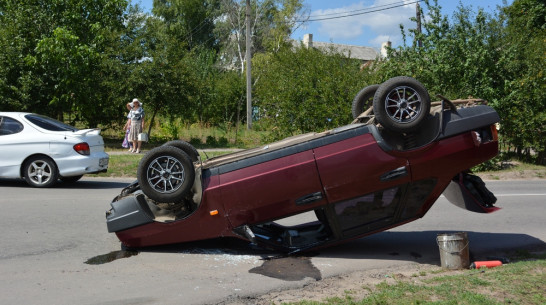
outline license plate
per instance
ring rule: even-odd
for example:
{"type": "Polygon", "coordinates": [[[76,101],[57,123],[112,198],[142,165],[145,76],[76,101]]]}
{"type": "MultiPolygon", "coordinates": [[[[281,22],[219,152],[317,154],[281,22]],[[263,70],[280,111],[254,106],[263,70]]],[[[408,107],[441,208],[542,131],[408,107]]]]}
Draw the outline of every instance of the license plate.
{"type": "Polygon", "coordinates": [[[103,158],[99,160],[99,167],[104,167],[108,166],[109,160],[109,158],[103,158]]]}

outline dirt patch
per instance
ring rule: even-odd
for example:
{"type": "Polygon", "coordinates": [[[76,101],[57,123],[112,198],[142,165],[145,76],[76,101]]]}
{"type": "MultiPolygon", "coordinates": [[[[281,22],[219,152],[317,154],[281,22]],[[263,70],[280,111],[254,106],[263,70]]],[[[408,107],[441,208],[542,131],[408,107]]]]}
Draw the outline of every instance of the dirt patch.
{"type": "Polygon", "coordinates": [[[281,279],[288,281],[297,281],[302,280],[307,277],[313,278],[318,281],[321,280],[321,272],[311,263],[311,259],[307,257],[290,256],[286,257],[266,260],[262,266],[254,268],[249,271],[251,273],[261,274],[270,277],[281,279]]]}
{"type": "Polygon", "coordinates": [[[475,173],[479,176],[484,180],[537,180],[546,179],[546,169],[542,170],[524,170],[502,171],[495,172],[475,173]]]}
{"type": "MultiPolygon", "coordinates": [[[[355,272],[327,278],[308,284],[300,288],[278,291],[273,291],[264,295],[242,299],[227,301],[222,305],[262,305],[281,304],[287,302],[297,302],[303,300],[319,302],[323,301],[328,298],[338,297],[344,299],[348,294],[355,300],[360,300],[366,297],[375,291],[376,285],[385,282],[389,284],[394,284],[398,281],[402,280],[414,282],[419,282],[430,277],[437,276],[438,266],[426,264],[414,264],[409,265],[355,272]]],[[[452,274],[465,271],[448,271],[452,274]]]]}

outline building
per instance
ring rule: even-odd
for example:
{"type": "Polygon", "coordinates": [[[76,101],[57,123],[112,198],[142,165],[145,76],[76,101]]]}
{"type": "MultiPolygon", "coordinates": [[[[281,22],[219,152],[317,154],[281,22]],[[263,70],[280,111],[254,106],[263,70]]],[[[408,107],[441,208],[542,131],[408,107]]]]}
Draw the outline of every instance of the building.
{"type": "MultiPolygon", "coordinates": [[[[362,64],[365,64],[370,61],[376,60],[378,57],[385,58],[387,54],[386,48],[391,46],[391,42],[383,42],[380,53],[374,48],[370,47],[340,44],[313,41],[313,34],[305,34],[302,42],[305,47],[310,48],[308,47],[315,48],[321,50],[333,50],[346,56],[352,58],[358,59],[362,61],[362,64]]],[[[298,45],[300,41],[293,41],[293,45],[298,45]]]]}

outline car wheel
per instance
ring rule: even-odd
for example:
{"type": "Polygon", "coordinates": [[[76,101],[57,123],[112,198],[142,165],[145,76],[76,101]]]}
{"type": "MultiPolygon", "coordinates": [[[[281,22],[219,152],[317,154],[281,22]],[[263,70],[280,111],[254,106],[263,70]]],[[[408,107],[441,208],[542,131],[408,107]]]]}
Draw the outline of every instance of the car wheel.
{"type": "Polygon", "coordinates": [[[65,182],[66,183],[74,183],[80,180],[83,176],[84,175],[80,175],[76,176],[62,177],[60,177],[61,181],[65,182]]]}
{"type": "Polygon", "coordinates": [[[142,191],[151,199],[156,201],[165,203],[181,201],[190,190],[193,184],[195,176],[195,171],[193,163],[188,155],[180,149],[173,146],[160,146],[149,151],[141,160],[138,166],[137,175],[138,182],[142,191]]]}
{"type": "Polygon", "coordinates": [[[428,93],[424,86],[414,78],[403,76],[399,76],[388,80],[381,85],[377,90],[373,102],[373,108],[377,121],[386,128],[395,132],[399,132],[403,133],[415,131],[427,116],[430,110],[430,98],[428,93]]]}
{"type": "Polygon", "coordinates": [[[359,91],[353,100],[352,105],[352,111],[353,119],[355,119],[363,112],[373,105],[373,99],[376,92],[380,85],[376,84],[365,87],[360,91],[359,91]]]}
{"type": "Polygon", "coordinates": [[[183,151],[189,156],[193,163],[194,162],[198,161],[199,154],[196,148],[189,143],[181,140],[173,140],[175,141],[170,141],[163,144],[162,146],[172,146],[182,150],[183,151]]]}
{"type": "Polygon", "coordinates": [[[30,186],[43,188],[53,186],[57,181],[59,176],[57,167],[54,161],[48,157],[44,156],[34,156],[29,159],[25,162],[23,166],[24,174],[23,176],[25,180],[30,186]]]}

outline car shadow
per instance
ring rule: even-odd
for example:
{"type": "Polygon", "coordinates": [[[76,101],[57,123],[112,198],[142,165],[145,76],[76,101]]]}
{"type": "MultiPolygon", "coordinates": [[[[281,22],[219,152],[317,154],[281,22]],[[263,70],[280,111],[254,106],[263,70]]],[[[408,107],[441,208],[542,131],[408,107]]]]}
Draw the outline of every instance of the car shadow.
{"type": "MultiPolygon", "coordinates": [[[[235,238],[221,238],[177,244],[134,249],[124,249],[90,259],[87,263],[96,259],[101,263],[110,262],[116,259],[133,256],[142,253],[174,253],[219,256],[226,256],[238,261],[242,258],[255,257],[262,262],[260,266],[252,267],[248,272],[287,281],[299,281],[307,277],[322,280],[322,271],[313,264],[313,258],[321,259],[334,259],[350,261],[357,260],[366,260],[373,265],[375,260],[385,262],[402,261],[441,266],[439,247],[435,237],[441,232],[435,231],[409,232],[395,232],[384,232],[335,246],[307,252],[303,252],[293,255],[272,251],[254,246],[248,242],[235,238]]],[[[480,260],[509,260],[520,251],[546,251],[546,243],[534,237],[524,234],[473,232],[468,232],[469,262],[480,260]]],[[[459,232],[444,232],[440,234],[453,233],[459,232]]]]}
{"type": "Polygon", "coordinates": [[[164,245],[133,249],[140,252],[161,253],[176,253],[199,254],[214,254],[247,255],[270,256],[283,255],[283,253],[258,247],[244,240],[232,237],[224,237],[205,240],[166,245],[164,245]]]}
{"type": "MultiPolygon", "coordinates": [[[[116,189],[120,189],[120,190],[130,184],[133,180],[123,179],[124,180],[106,179],[102,180],[98,179],[88,179],[84,178],[81,180],[76,182],[68,183],[60,181],[51,188],[58,189],[116,189]]],[[[10,179],[0,178],[0,187],[10,187],[31,188],[24,180],[20,179],[10,179]]]]}
{"type": "MultiPolygon", "coordinates": [[[[440,250],[437,241],[437,234],[459,233],[456,231],[421,231],[409,232],[387,231],[325,248],[292,254],[295,256],[300,256],[351,259],[386,260],[397,260],[410,261],[418,263],[428,263],[435,262],[439,265],[440,250]]],[[[519,251],[546,251],[546,242],[527,234],[505,233],[475,232],[467,232],[470,260],[483,260],[490,256],[509,255],[519,251]]],[[[237,255],[256,255],[265,260],[287,257],[286,253],[260,248],[246,241],[235,238],[218,238],[209,240],[191,242],[169,245],[134,249],[141,252],[171,253],[237,255]]]]}
{"type": "MultiPolygon", "coordinates": [[[[412,231],[408,232],[386,231],[336,246],[322,249],[319,256],[334,258],[361,259],[396,260],[412,261],[419,263],[427,263],[434,262],[439,265],[440,251],[440,246],[437,241],[438,234],[457,233],[461,231],[412,231]]],[[[540,239],[526,234],[508,233],[474,232],[468,231],[468,244],[470,260],[484,260],[491,256],[506,255],[522,250],[546,250],[546,243],[540,239]]]]}
{"type": "Polygon", "coordinates": [[[130,180],[126,181],[122,181],[110,179],[98,180],[100,179],[86,180],[82,180],[72,183],[65,183],[61,181],[53,187],[55,188],[68,189],[116,189],[121,189],[129,185],[129,184],[134,181],[130,180]]]}

